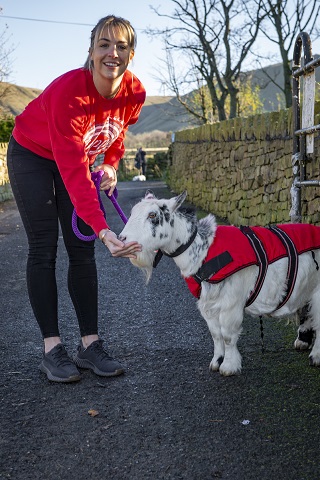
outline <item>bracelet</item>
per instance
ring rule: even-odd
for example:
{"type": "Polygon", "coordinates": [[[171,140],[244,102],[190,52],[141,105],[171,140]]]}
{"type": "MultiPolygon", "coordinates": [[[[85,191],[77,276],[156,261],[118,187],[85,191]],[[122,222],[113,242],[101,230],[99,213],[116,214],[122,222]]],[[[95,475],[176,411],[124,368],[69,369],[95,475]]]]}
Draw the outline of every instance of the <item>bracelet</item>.
{"type": "Polygon", "coordinates": [[[112,230],[108,229],[104,229],[106,230],[102,235],[100,239],[103,244],[105,242],[103,242],[105,235],[106,237],[106,234],[112,230]]]}

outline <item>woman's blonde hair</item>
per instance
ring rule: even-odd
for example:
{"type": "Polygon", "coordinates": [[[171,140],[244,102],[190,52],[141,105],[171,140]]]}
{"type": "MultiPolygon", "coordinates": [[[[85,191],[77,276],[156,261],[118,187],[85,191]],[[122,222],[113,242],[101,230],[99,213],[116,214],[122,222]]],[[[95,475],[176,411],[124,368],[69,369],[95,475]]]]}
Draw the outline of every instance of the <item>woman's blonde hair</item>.
{"type": "Polygon", "coordinates": [[[108,16],[101,18],[97,24],[91,32],[89,54],[83,67],[91,71],[93,66],[90,56],[93,49],[101,37],[103,32],[105,28],[109,28],[112,32],[116,31],[119,32],[127,39],[130,50],[134,51],[136,47],[137,40],[137,36],[135,31],[129,21],[123,18],[112,15],[108,15],[108,16]]]}

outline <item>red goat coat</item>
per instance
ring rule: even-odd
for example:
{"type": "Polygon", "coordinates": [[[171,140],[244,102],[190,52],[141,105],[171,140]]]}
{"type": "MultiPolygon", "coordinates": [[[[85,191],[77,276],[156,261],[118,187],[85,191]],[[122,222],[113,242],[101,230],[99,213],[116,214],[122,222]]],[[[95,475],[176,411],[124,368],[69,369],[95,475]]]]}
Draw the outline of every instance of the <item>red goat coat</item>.
{"type": "MultiPolygon", "coordinates": [[[[214,240],[203,263],[207,262],[217,256],[226,251],[230,253],[232,261],[222,268],[216,273],[206,280],[210,283],[219,283],[231,275],[240,270],[249,266],[254,265],[261,267],[261,262],[247,236],[239,228],[232,226],[218,226],[214,240]]],[[[307,224],[285,224],[281,225],[277,225],[278,229],[284,232],[293,242],[295,246],[297,256],[305,252],[315,250],[320,248],[320,227],[307,224]]],[[[267,258],[267,265],[272,263],[284,257],[290,257],[290,253],[279,237],[268,228],[262,227],[245,227],[253,232],[260,241],[267,258]]],[[[190,291],[195,297],[200,298],[201,290],[201,284],[192,276],[185,279],[190,291]]],[[[289,294],[285,301],[289,298],[289,294]]],[[[293,289],[293,284],[290,295],[293,289]]]]}

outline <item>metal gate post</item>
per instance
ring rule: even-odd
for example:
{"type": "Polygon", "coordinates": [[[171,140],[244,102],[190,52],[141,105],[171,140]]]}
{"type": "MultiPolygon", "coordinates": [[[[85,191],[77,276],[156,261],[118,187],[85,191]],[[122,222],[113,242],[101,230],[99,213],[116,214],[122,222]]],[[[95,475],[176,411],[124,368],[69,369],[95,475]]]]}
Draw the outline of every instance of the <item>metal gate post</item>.
{"type": "Polygon", "coordinates": [[[315,68],[320,65],[320,58],[313,59],[312,55],[311,40],[307,32],[301,32],[296,39],[294,50],[292,71],[293,81],[292,85],[293,131],[293,153],[292,157],[293,179],[293,183],[291,189],[291,206],[290,215],[292,223],[299,223],[302,221],[301,204],[301,186],[320,186],[320,180],[307,180],[307,174],[306,167],[308,159],[313,152],[313,142],[314,132],[320,130],[320,125],[314,125],[315,82],[315,68]],[[304,87],[302,124],[301,121],[300,86],[300,78],[302,75],[304,79],[304,87]],[[302,46],[303,48],[304,58],[303,67],[301,67],[301,63],[302,46]]]}

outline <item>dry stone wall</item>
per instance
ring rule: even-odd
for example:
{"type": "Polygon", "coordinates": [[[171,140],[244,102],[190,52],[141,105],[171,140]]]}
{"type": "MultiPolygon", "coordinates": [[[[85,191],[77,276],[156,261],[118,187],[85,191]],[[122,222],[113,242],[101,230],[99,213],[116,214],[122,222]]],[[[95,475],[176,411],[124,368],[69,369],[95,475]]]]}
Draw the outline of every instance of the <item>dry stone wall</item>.
{"type": "MultiPolygon", "coordinates": [[[[177,193],[187,189],[189,201],[201,208],[211,212],[235,225],[266,225],[272,223],[283,223],[290,222],[291,195],[290,190],[292,183],[292,152],[293,148],[292,131],[292,111],[289,109],[245,118],[238,118],[176,133],[175,140],[170,149],[169,186],[177,193]]],[[[302,190],[303,204],[302,208],[303,222],[320,224],[320,187],[307,187],[302,190]]],[[[307,166],[310,178],[320,179],[320,135],[315,137],[315,153],[307,166]]],[[[319,124],[319,114],[316,119],[319,124]]]]}
{"type": "MultiPolygon", "coordinates": [[[[272,223],[290,222],[290,211],[291,203],[290,190],[292,183],[292,113],[291,109],[244,118],[238,118],[176,133],[174,143],[170,146],[171,165],[169,169],[168,184],[175,192],[188,191],[188,199],[198,207],[211,212],[235,225],[266,225],[272,223]]],[[[302,190],[302,213],[304,222],[320,224],[320,187],[307,187],[302,190]]],[[[0,202],[13,198],[8,176],[6,157],[7,143],[0,143],[0,202]]],[[[315,151],[307,166],[309,178],[320,179],[320,134],[315,136],[315,151]]],[[[320,102],[316,106],[316,114],[315,124],[320,124],[320,102]]]]}

